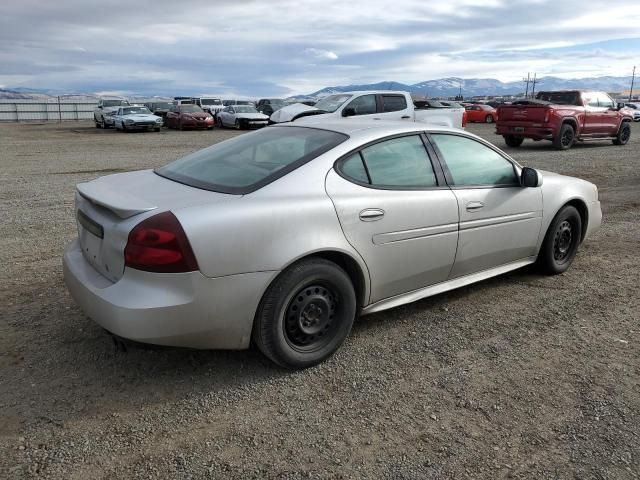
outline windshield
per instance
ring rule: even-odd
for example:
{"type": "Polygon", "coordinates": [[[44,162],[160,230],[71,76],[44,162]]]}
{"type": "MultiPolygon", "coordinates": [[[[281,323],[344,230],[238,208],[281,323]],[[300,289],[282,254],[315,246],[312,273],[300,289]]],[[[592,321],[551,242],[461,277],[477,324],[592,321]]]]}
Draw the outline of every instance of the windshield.
{"type": "Polygon", "coordinates": [[[331,95],[324,98],[319,101],[315,104],[315,107],[328,113],[334,112],[348,100],[353,97],[350,95],[340,94],[338,95],[331,95]]]}
{"type": "Polygon", "coordinates": [[[581,106],[581,104],[578,92],[540,92],[536,95],[536,99],[546,101],[554,104],[565,105],[570,105],[581,106]]]}
{"type": "Polygon", "coordinates": [[[239,105],[234,107],[235,111],[238,113],[258,113],[258,112],[255,107],[247,105],[239,105]]]}
{"type": "Polygon", "coordinates": [[[151,114],[150,110],[145,107],[132,107],[128,108],[123,108],[122,111],[122,115],[139,114],[151,114]]]}
{"type": "Polygon", "coordinates": [[[304,164],[345,141],[349,137],[340,133],[312,128],[296,127],[268,127],[253,133],[247,134],[217,144],[189,155],[157,170],[156,173],[167,178],[195,187],[224,193],[245,194],[256,190],[304,164]]]}
{"type": "Polygon", "coordinates": [[[172,103],[168,102],[162,102],[160,103],[155,103],[151,104],[151,108],[154,109],[170,109],[173,105],[172,103]]]}
{"type": "Polygon", "coordinates": [[[128,101],[124,100],[103,100],[101,104],[105,107],[111,107],[125,105],[129,105],[128,101]]]}
{"type": "Polygon", "coordinates": [[[199,106],[190,104],[188,105],[181,105],[180,108],[180,112],[185,113],[193,113],[202,112],[202,110],[199,106]]]}
{"type": "Polygon", "coordinates": [[[222,102],[218,99],[201,99],[201,104],[204,105],[222,105],[222,102]]]}

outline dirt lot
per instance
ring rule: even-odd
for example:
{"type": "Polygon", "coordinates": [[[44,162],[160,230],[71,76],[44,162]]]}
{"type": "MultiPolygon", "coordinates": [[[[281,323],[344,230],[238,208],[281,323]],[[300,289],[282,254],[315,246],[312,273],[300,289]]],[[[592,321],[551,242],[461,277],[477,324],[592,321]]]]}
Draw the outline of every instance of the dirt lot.
{"type": "MultiPolygon", "coordinates": [[[[326,364],[299,373],[274,368],[255,351],[237,352],[196,351],[129,345],[125,352],[114,347],[111,337],[82,314],[65,290],[61,269],[61,252],[75,234],[73,202],[74,184],[110,173],[159,166],[179,156],[236,134],[232,131],[176,132],[125,134],[95,129],[90,122],[41,125],[0,124],[0,478],[395,478],[536,478],[624,479],[640,477],[640,164],[640,129],[635,124],[632,142],[623,148],[602,142],[580,145],[567,152],[555,152],[547,142],[526,142],[520,149],[506,149],[522,164],[585,178],[599,185],[605,223],[599,233],[582,246],[573,266],[565,275],[544,278],[530,268],[416,303],[360,319],[342,350],[326,364]]],[[[469,129],[502,146],[491,126],[477,125],[469,129]]]]}

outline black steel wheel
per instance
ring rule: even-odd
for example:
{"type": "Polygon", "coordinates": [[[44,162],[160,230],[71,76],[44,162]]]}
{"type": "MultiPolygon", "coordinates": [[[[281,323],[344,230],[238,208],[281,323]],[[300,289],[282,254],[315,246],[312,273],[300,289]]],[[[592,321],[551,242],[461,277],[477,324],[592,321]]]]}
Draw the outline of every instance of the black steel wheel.
{"type": "Polygon", "coordinates": [[[344,270],[334,263],[321,258],[311,258],[297,263],[286,270],[270,285],[261,302],[256,315],[252,336],[254,343],[264,354],[278,365],[292,369],[309,367],[323,361],[334,353],[346,339],[355,318],[356,310],[356,300],[354,288],[348,275],[344,270]]]}
{"type": "Polygon", "coordinates": [[[562,273],[568,269],[576,254],[582,237],[582,220],[580,215],[575,207],[568,205],[561,209],[552,222],[548,229],[539,254],[538,261],[544,271],[549,274],[557,274],[562,273]]]}
{"type": "Polygon", "coordinates": [[[613,141],[613,144],[618,145],[623,145],[627,144],[631,136],[631,131],[630,122],[623,122],[620,127],[620,128],[616,137],[613,141]]]}
{"type": "Polygon", "coordinates": [[[571,124],[566,123],[561,126],[560,131],[553,141],[554,147],[560,150],[566,150],[572,147],[575,142],[575,130],[571,124]]]}

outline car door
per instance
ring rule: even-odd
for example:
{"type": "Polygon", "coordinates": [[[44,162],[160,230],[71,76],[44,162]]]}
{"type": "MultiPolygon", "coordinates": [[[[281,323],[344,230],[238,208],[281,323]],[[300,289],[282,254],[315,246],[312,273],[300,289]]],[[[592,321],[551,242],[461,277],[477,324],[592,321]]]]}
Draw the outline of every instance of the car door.
{"type": "Polygon", "coordinates": [[[606,135],[613,136],[617,134],[619,119],[619,114],[616,108],[616,103],[610,96],[600,91],[597,95],[599,107],[603,108],[602,115],[602,129],[599,133],[606,135]]]}
{"type": "Polygon", "coordinates": [[[378,105],[379,110],[378,117],[383,120],[413,120],[413,110],[407,102],[406,96],[402,94],[382,94],[378,96],[378,105]]]}
{"type": "Polygon", "coordinates": [[[360,119],[365,118],[378,118],[378,108],[375,94],[366,94],[357,96],[346,103],[342,110],[343,114],[346,118],[356,118],[360,119]]]}
{"type": "Polygon", "coordinates": [[[519,178],[520,170],[515,164],[492,146],[466,135],[454,133],[431,133],[429,137],[442,164],[447,181],[458,201],[459,217],[459,232],[456,258],[450,277],[455,278],[495,267],[536,255],[536,249],[542,221],[542,188],[528,188],[520,186],[519,178]]]}
{"type": "Polygon", "coordinates": [[[446,280],[454,261],[457,241],[458,209],[455,196],[446,185],[441,170],[435,169],[427,153],[424,137],[418,133],[385,139],[354,152],[339,160],[326,177],[326,190],[332,201],[346,237],[368,265],[371,281],[371,303],[446,280]]]}
{"type": "Polygon", "coordinates": [[[605,122],[605,108],[600,107],[597,94],[594,92],[587,92],[583,94],[583,99],[585,106],[585,116],[583,134],[588,135],[592,135],[600,133],[603,131],[605,122]]]}

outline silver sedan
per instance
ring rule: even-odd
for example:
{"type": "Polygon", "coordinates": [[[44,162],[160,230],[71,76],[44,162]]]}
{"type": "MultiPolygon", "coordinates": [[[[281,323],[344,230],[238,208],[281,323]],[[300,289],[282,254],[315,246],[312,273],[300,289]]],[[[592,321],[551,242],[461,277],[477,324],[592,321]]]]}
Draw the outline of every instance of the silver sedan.
{"type": "Polygon", "coordinates": [[[587,181],[523,167],[491,144],[465,131],[414,124],[357,121],[273,126],[211,146],[158,169],[111,175],[78,185],[75,197],[78,237],[64,253],[64,278],[73,298],[90,317],[114,334],[141,342],[199,348],[246,349],[252,340],[263,353],[280,366],[301,369],[319,363],[336,351],[346,338],[357,315],[381,311],[536,263],[547,274],[560,274],[570,266],[580,244],[602,223],[597,187],[587,181]]]}

